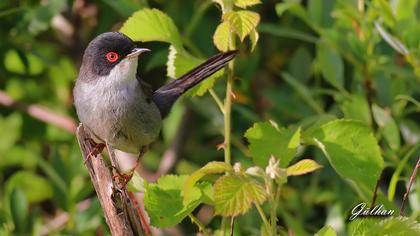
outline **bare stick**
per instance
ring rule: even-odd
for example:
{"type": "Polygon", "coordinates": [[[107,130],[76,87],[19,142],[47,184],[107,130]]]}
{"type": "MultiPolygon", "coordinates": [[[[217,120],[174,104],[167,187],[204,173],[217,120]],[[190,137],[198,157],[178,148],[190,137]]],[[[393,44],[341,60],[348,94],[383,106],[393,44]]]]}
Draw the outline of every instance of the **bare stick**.
{"type": "MultiPolygon", "coordinates": [[[[118,179],[118,177],[115,182],[113,179],[111,170],[107,167],[103,158],[100,154],[95,157],[87,158],[93,147],[89,141],[90,136],[84,129],[82,124],[80,124],[76,132],[77,139],[90,176],[99,200],[104,212],[105,218],[112,234],[116,236],[124,235],[131,236],[141,236],[148,235],[144,229],[137,214],[134,204],[126,189],[118,179]]],[[[113,152],[110,152],[111,162],[114,162],[113,152]]]]}
{"type": "Polygon", "coordinates": [[[414,181],[414,179],[417,173],[418,168],[420,168],[420,158],[419,156],[416,166],[415,165],[414,169],[410,178],[406,193],[404,195],[402,203],[400,210],[400,216],[403,216],[404,214],[405,203],[407,199],[409,193],[410,193],[412,185],[414,181]]]}
{"type": "Polygon", "coordinates": [[[70,117],[58,114],[52,111],[45,107],[38,105],[31,105],[20,102],[15,100],[4,92],[0,90],[0,104],[7,107],[11,107],[24,112],[38,120],[51,124],[66,130],[71,133],[73,133],[76,131],[77,123],[70,117]]]}

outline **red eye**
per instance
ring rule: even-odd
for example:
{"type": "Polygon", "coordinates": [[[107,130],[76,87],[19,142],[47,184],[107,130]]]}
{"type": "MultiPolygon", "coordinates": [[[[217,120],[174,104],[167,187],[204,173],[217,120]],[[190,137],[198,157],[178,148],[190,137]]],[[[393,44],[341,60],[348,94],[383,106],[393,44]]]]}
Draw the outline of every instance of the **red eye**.
{"type": "Polygon", "coordinates": [[[108,52],[105,57],[106,57],[106,59],[110,62],[114,62],[118,60],[119,56],[116,52],[114,52],[110,51],[112,52],[108,52]]]}

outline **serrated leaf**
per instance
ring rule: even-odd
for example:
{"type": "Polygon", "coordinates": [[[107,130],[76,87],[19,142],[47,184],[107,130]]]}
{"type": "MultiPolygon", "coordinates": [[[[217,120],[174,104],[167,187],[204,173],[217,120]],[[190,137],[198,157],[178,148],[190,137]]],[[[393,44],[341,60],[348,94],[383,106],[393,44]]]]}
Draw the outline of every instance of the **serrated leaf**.
{"type": "Polygon", "coordinates": [[[182,193],[182,189],[188,177],[185,175],[179,176],[171,175],[167,175],[161,177],[156,184],[150,184],[146,185],[146,192],[144,198],[145,207],[150,217],[151,224],[158,227],[170,227],[179,223],[200,204],[205,201],[208,201],[208,196],[203,194],[203,192],[208,192],[209,183],[203,183],[192,188],[188,197],[184,200],[182,193]]]}
{"type": "Polygon", "coordinates": [[[300,135],[300,130],[294,131],[287,129],[278,129],[268,122],[264,122],[260,123],[254,123],[253,127],[247,130],[244,136],[246,137],[249,143],[249,147],[254,163],[261,167],[265,167],[268,163],[269,158],[273,155],[280,160],[280,167],[286,167],[292,159],[296,153],[296,141],[300,135]],[[292,138],[297,135],[294,139],[292,138]]]}
{"type": "Polygon", "coordinates": [[[206,175],[211,174],[217,174],[227,172],[233,172],[232,167],[224,162],[209,162],[203,167],[191,174],[185,183],[184,187],[183,188],[184,197],[184,201],[186,201],[190,194],[196,182],[206,175]]]}
{"type": "Polygon", "coordinates": [[[226,13],[222,17],[224,21],[228,21],[236,34],[238,35],[241,41],[243,41],[246,36],[251,33],[252,30],[255,29],[259,22],[260,18],[259,14],[250,11],[244,10],[240,10],[242,11],[234,11],[226,13]]]}
{"type": "Polygon", "coordinates": [[[313,160],[309,159],[304,159],[291,166],[287,168],[287,176],[294,176],[303,175],[314,171],[323,167],[313,160]]]}
{"type": "Polygon", "coordinates": [[[241,178],[237,176],[231,175],[219,177],[214,186],[215,210],[215,214],[219,214],[225,216],[234,216],[246,213],[251,206],[253,202],[260,204],[264,202],[266,198],[266,193],[264,189],[261,185],[254,181],[249,179],[241,178]]]}
{"type": "Polygon", "coordinates": [[[374,189],[383,167],[383,161],[377,141],[369,127],[360,121],[348,120],[334,120],[323,125],[314,132],[313,137],[318,146],[324,153],[331,164],[338,174],[345,178],[353,181],[364,190],[372,192],[374,189]]]}
{"type": "Polygon", "coordinates": [[[381,132],[383,135],[385,139],[393,150],[398,150],[400,147],[400,135],[398,127],[395,121],[389,113],[374,103],[372,106],[373,115],[375,120],[379,127],[381,132]]]}
{"type": "Polygon", "coordinates": [[[157,41],[166,42],[171,44],[180,51],[182,48],[182,42],[180,34],[177,28],[171,18],[161,11],[156,9],[143,9],[134,13],[123,25],[120,31],[135,41],[140,41],[144,42],[153,41],[157,41]]]}
{"type": "MultiPolygon", "coordinates": [[[[189,54],[184,50],[179,51],[174,47],[170,45],[167,66],[167,75],[172,79],[178,78],[188,72],[195,67],[206,60],[194,57],[189,54]]],[[[193,96],[195,95],[200,96],[204,95],[208,89],[212,88],[217,78],[221,77],[224,73],[224,69],[221,69],[197,85],[195,86],[185,93],[186,95],[193,96]]]]}
{"type": "Polygon", "coordinates": [[[250,36],[251,46],[251,50],[252,52],[255,48],[259,39],[259,34],[255,29],[251,31],[250,36]]]}
{"type": "Polygon", "coordinates": [[[411,236],[415,236],[420,235],[420,223],[412,219],[405,217],[392,217],[381,221],[377,223],[372,227],[361,234],[360,235],[372,236],[391,235],[411,236]]]}
{"type": "Polygon", "coordinates": [[[225,21],[218,25],[215,32],[213,36],[213,42],[218,49],[223,52],[226,52],[233,49],[232,40],[231,28],[229,22],[225,21]]]}
{"type": "Polygon", "coordinates": [[[261,3],[261,1],[259,0],[235,0],[234,5],[241,8],[244,8],[256,5],[261,3]]]}

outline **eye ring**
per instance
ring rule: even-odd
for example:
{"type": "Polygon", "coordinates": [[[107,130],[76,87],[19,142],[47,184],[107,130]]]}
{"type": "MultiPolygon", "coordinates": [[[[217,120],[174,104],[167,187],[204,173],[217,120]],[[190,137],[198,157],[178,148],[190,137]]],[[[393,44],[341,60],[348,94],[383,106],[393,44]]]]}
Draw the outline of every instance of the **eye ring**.
{"type": "Polygon", "coordinates": [[[112,52],[108,52],[105,56],[108,61],[112,63],[117,61],[119,57],[118,53],[111,51],[112,52]]]}

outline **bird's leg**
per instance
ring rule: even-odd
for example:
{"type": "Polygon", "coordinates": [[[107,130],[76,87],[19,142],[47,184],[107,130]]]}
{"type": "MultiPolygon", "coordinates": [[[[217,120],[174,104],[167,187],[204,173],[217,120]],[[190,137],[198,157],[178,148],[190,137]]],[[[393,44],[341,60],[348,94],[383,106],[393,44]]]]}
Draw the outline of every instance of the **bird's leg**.
{"type": "MultiPolygon", "coordinates": [[[[141,149],[138,157],[133,168],[126,173],[120,173],[117,169],[115,177],[113,178],[121,178],[125,181],[124,182],[123,186],[127,186],[125,185],[132,179],[133,175],[140,163],[140,161],[141,159],[148,150],[148,145],[146,145],[141,148],[141,149]]],[[[115,166],[114,169],[116,169],[115,166]]]]}
{"type": "Polygon", "coordinates": [[[101,153],[105,146],[105,144],[103,143],[96,143],[93,139],[89,138],[87,140],[93,147],[86,157],[85,161],[84,159],[84,164],[86,164],[86,162],[93,156],[97,157],[96,156],[101,153]]]}

